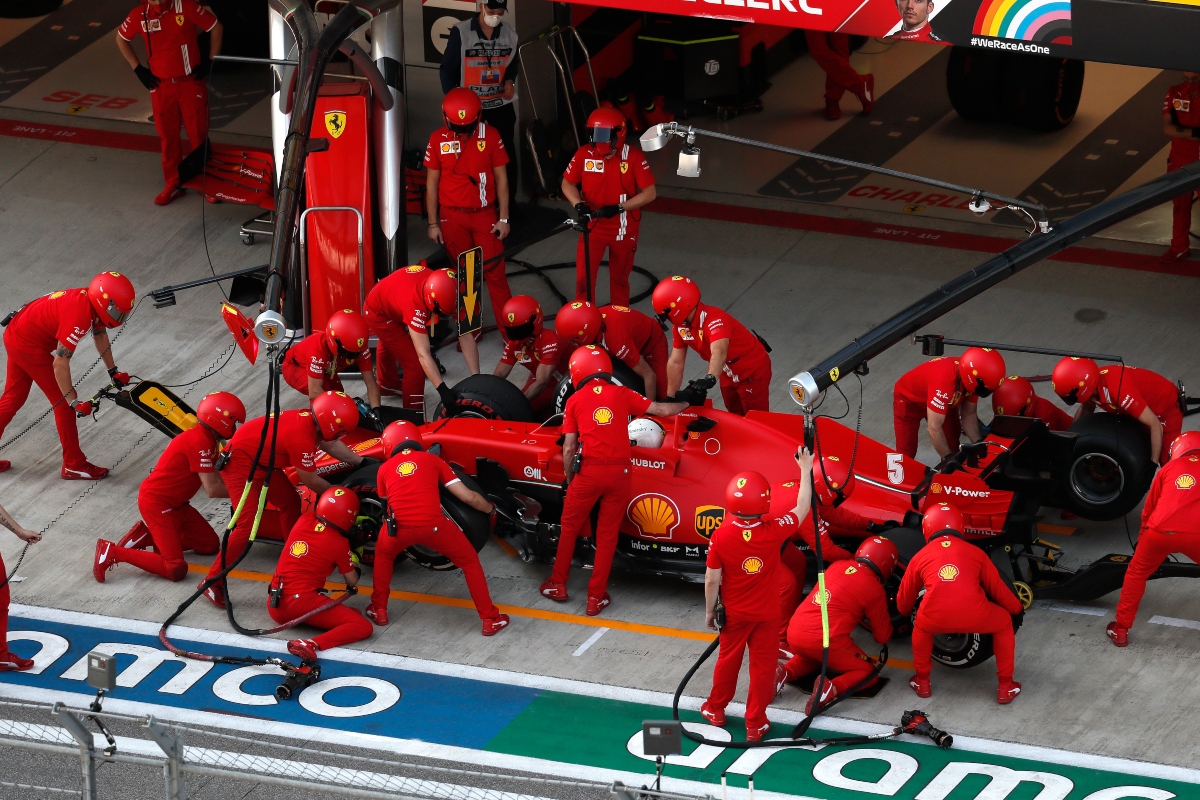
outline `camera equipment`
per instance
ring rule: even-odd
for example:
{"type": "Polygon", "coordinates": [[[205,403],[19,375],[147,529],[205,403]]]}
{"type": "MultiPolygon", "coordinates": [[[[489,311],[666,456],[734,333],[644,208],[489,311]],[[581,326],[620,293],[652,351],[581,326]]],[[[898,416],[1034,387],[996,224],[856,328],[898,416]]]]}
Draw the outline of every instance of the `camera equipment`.
{"type": "Polygon", "coordinates": [[[949,734],[934,727],[930,723],[925,712],[918,710],[911,710],[904,713],[901,720],[902,731],[909,734],[929,737],[939,748],[948,749],[953,745],[953,737],[949,734]]]}

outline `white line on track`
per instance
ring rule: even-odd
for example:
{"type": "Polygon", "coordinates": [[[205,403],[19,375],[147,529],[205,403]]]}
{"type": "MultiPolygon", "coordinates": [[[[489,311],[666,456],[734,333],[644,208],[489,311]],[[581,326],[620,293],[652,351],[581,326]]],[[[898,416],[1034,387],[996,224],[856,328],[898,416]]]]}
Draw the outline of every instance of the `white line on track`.
{"type": "Polygon", "coordinates": [[[1105,616],[1109,613],[1108,609],[1100,607],[1086,606],[1063,603],[1059,603],[1051,601],[1038,600],[1034,602],[1033,607],[1046,610],[1057,611],[1094,616],[1105,616]]]}
{"type": "Polygon", "coordinates": [[[600,639],[610,628],[603,627],[599,629],[573,652],[573,657],[578,657],[582,655],[600,639]]]}
{"type": "Polygon", "coordinates": [[[1148,621],[1151,623],[1191,629],[1200,630],[1200,622],[1184,619],[1155,615],[1148,621]]]}

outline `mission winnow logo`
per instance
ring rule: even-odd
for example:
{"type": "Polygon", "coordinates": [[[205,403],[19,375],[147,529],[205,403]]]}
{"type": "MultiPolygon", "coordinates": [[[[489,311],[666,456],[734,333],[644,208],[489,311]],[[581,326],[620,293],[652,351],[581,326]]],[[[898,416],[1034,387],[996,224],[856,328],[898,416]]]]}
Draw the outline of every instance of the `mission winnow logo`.
{"type": "Polygon", "coordinates": [[[972,46],[1044,54],[1050,54],[1049,45],[1072,45],[1072,20],[1070,0],[984,0],[979,7],[973,26],[972,46]]]}

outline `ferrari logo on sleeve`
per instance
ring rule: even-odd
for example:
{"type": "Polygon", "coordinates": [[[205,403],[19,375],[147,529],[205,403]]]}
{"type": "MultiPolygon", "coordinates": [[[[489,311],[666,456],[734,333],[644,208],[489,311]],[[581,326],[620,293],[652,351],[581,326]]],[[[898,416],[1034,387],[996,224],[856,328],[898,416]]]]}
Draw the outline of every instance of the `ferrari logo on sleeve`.
{"type": "Polygon", "coordinates": [[[291,556],[299,558],[304,556],[309,552],[309,547],[306,542],[299,540],[294,542],[293,542],[288,551],[291,556]]]}
{"type": "Polygon", "coordinates": [[[595,410],[593,414],[593,420],[599,425],[606,425],[611,423],[614,417],[614,415],[612,411],[606,407],[600,407],[595,410]]]}
{"type": "Polygon", "coordinates": [[[403,477],[408,477],[415,473],[417,469],[417,465],[411,461],[403,461],[396,469],[397,474],[403,477]]]}
{"type": "Polygon", "coordinates": [[[604,173],[604,164],[603,160],[597,159],[585,159],[584,164],[584,172],[604,173]]]}
{"type": "Polygon", "coordinates": [[[330,135],[335,139],[339,138],[344,133],[346,125],[346,115],[344,111],[327,111],[324,115],[325,126],[330,135]]]}
{"type": "Polygon", "coordinates": [[[959,568],[952,564],[948,564],[941,567],[938,572],[939,578],[944,582],[952,582],[959,576],[960,572],[959,568]]]}
{"type": "Polygon", "coordinates": [[[1191,474],[1182,474],[1176,478],[1175,483],[1176,488],[1186,490],[1193,488],[1196,484],[1196,480],[1191,474]]]}
{"type": "Polygon", "coordinates": [[[440,143],[440,150],[441,154],[455,154],[461,152],[460,143],[457,139],[452,141],[444,142],[440,143]]]}
{"type": "Polygon", "coordinates": [[[746,574],[753,575],[761,572],[763,565],[763,561],[757,557],[749,557],[742,562],[742,568],[746,574]]]}
{"type": "Polygon", "coordinates": [[[486,146],[486,140],[477,140],[476,144],[479,151],[484,153],[486,146]]]}

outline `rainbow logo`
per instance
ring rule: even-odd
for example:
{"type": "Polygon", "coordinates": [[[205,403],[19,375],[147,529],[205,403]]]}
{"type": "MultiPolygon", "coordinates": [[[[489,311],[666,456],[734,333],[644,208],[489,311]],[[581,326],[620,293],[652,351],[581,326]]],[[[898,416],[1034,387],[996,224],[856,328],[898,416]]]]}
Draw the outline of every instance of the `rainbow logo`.
{"type": "Polygon", "coordinates": [[[1071,0],[983,0],[976,16],[974,26],[974,35],[1049,44],[1068,45],[1072,44],[1071,25],[1071,0]]]}

